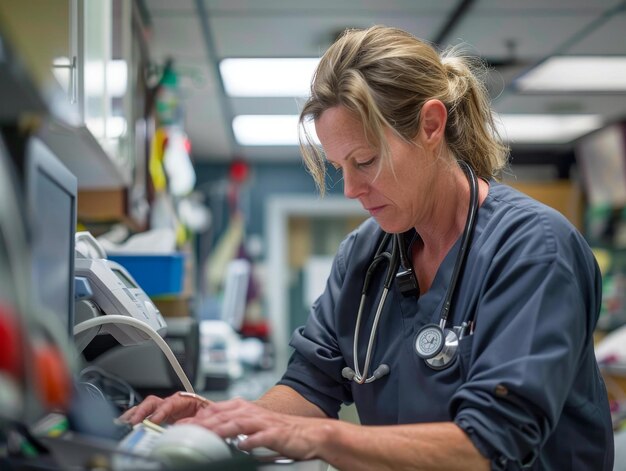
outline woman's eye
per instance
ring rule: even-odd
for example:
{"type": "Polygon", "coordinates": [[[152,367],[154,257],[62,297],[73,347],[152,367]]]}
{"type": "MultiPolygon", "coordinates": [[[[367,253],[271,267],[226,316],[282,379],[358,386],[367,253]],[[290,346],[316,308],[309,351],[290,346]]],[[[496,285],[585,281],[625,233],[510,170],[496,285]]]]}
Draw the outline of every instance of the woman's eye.
{"type": "Polygon", "coordinates": [[[357,162],[357,166],[360,168],[366,168],[370,166],[375,162],[376,158],[374,157],[364,162],[357,162]]]}

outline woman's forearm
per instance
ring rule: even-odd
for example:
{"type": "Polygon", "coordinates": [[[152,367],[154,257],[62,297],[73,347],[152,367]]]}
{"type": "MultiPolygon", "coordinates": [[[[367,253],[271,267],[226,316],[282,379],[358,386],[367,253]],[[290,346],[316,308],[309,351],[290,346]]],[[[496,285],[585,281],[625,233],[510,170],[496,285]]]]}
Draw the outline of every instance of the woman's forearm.
{"type": "MultiPolygon", "coordinates": [[[[340,470],[451,470],[490,470],[489,461],[481,455],[462,429],[452,422],[382,426],[362,426],[332,419],[312,421],[309,428],[309,438],[315,455],[340,470]]],[[[288,386],[277,385],[254,403],[268,410],[293,415],[315,418],[326,418],[324,412],[288,386]]]]}
{"type": "Polygon", "coordinates": [[[382,426],[360,426],[338,421],[328,424],[326,435],[318,438],[322,441],[318,447],[319,458],[341,470],[451,470],[490,470],[489,461],[480,454],[464,432],[453,422],[406,425],[382,426]]]}
{"type": "Polygon", "coordinates": [[[254,402],[258,405],[272,411],[293,415],[306,417],[327,418],[326,414],[318,407],[306,399],[293,389],[287,386],[281,385],[277,385],[268,390],[263,396],[254,402]]]}

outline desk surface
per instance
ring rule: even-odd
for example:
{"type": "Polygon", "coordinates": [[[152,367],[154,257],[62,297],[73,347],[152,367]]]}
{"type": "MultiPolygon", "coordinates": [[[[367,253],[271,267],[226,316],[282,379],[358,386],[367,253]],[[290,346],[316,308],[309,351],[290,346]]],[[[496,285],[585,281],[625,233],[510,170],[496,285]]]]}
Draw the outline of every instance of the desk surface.
{"type": "MultiPolygon", "coordinates": [[[[71,439],[42,439],[43,443],[52,451],[55,463],[59,466],[59,471],[63,469],[87,469],[82,466],[92,461],[93,457],[97,455],[101,457],[107,456],[111,457],[117,452],[107,443],[89,438],[76,436],[71,439]]],[[[311,460],[309,461],[271,464],[271,463],[259,465],[259,469],[263,471],[327,471],[329,465],[319,460],[311,460]]],[[[127,467],[123,466],[119,469],[115,464],[112,468],[121,471],[130,471],[127,467]]],[[[161,469],[153,466],[145,469],[161,469]]],[[[58,469],[53,466],[47,469],[58,469]]]]}

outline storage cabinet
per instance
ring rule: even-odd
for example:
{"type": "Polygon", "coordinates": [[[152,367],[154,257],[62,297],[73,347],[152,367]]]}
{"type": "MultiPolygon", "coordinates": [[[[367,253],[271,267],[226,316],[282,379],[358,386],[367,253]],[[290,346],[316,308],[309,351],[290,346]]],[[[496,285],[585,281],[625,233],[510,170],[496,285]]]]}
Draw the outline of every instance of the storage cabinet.
{"type": "Polygon", "coordinates": [[[27,132],[36,132],[77,178],[80,193],[91,194],[80,203],[80,215],[89,220],[98,219],[102,211],[102,201],[92,206],[90,201],[99,201],[94,195],[106,196],[116,192],[113,202],[107,209],[107,218],[129,221],[136,228],[145,227],[147,218],[147,156],[150,125],[146,121],[144,70],[148,61],[146,44],[139,44],[145,38],[136,2],[124,0],[3,0],[0,4],[0,33],[14,54],[4,57],[0,72],[3,102],[11,104],[0,113],[0,119],[23,127],[26,122],[27,132]]]}

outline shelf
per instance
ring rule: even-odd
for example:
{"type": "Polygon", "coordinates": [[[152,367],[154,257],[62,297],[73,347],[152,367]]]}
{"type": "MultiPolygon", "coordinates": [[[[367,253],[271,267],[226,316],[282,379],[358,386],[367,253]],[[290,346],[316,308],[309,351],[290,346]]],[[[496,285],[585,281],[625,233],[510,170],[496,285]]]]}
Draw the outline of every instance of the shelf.
{"type": "Polygon", "coordinates": [[[96,190],[121,188],[129,186],[131,181],[130,174],[123,174],[122,170],[105,151],[88,129],[84,126],[74,126],[55,118],[45,120],[40,130],[39,135],[42,139],[77,178],[79,190],[86,189],[92,189],[96,190]]]}

